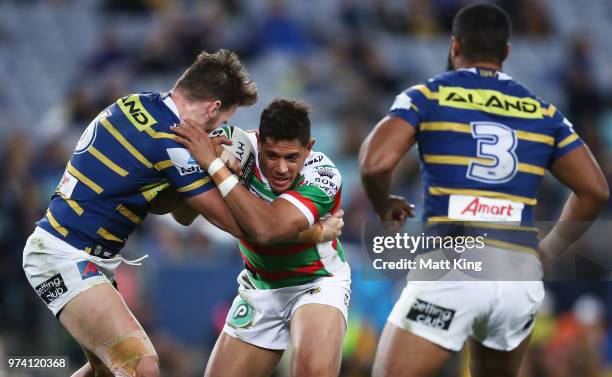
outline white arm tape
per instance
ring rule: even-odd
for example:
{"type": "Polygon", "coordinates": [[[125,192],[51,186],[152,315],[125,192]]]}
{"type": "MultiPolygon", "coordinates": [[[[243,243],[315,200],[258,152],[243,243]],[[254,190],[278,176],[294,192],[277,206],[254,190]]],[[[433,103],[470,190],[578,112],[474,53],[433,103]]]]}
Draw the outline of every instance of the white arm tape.
{"type": "Polygon", "coordinates": [[[239,182],[238,178],[233,174],[232,175],[225,179],[218,187],[219,190],[223,198],[224,196],[224,199],[239,182]]]}
{"type": "Polygon", "coordinates": [[[217,157],[217,158],[213,160],[213,161],[209,166],[208,170],[208,174],[212,177],[215,173],[223,167],[225,166],[225,165],[221,159],[217,157]]]}

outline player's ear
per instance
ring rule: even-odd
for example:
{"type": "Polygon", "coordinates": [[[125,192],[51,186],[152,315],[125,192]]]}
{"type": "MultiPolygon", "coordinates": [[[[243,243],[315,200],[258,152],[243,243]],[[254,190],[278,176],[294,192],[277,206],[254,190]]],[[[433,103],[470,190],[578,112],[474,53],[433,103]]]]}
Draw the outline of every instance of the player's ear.
{"type": "Polygon", "coordinates": [[[209,116],[212,117],[216,116],[219,111],[220,111],[221,105],[221,101],[219,100],[213,100],[209,106],[208,111],[207,111],[209,116]]]}
{"type": "Polygon", "coordinates": [[[306,147],[306,149],[309,153],[312,149],[312,148],[316,141],[314,138],[311,138],[306,147]]]}
{"type": "Polygon", "coordinates": [[[459,55],[460,55],[461,44],[459,40],[454,36],[451,36],[451,49],[450,47],[451,60],[452,60],[459,55]]]}
{"type": "Polygon", "coordinates": [[[504,54],[504,56],[501,63],[502,63],[507,59],[510,54],[511,50],[511,43],[507,43],[505,47],[504,54]]]}

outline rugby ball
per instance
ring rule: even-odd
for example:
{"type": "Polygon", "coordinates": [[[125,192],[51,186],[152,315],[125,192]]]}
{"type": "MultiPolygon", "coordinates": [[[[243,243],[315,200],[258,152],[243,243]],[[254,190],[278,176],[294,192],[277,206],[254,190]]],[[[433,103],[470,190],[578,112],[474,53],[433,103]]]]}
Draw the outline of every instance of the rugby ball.
{"type": "MultiPolygon", "coordinates": [[[[212,132],[208,135],[212,138],[221,136],[225,136],[232,141],[232,145],[222,145],[224,149],[240,162],[242,174],[239,178],[240,183],[247,186],[254,171],[255,165],[255,155],[253,146],[246,132],[240,128],[228,125],[212,130],[212,132]]],[[[221,158],[227,163],[225,158],[221,158]]]]}

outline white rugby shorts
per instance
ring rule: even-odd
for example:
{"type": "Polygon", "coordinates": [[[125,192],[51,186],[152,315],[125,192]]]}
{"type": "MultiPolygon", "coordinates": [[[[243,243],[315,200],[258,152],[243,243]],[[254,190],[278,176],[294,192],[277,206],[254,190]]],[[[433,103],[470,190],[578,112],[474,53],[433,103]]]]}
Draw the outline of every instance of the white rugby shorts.
{"type": "Polygon", "coordinates": [[[52,313],[57,316],[61,309],[73,298],[80,293],[94,286],[113,282],[116,269],[121,262],[120,258],[103,259],[89,254],[72,246],[41,228],[37,227],[27,240],[23,252],[23,268],[30,284],[52,313]]]}
{"type": "Polygon", "coordinates": [[[514,349],[531,333],[536,313],[544,297],[544,289],[542,281],[409,281],[388,317],[390,323],[451,351],[461,350],[467,338],[471,337],[486,347],[497,350],[506,351],[514,349]]]}
{"type": "Polygon", "coordinates": [[[308,304],[323,304],[337,308],[342,314],[346,323],[348,316],[348,307],[350,299],[350,276],[340,279],[332,277],[321,277],[308,284],[272,289],[256,289],[250,281],[247,270],[243,270],[238,277],[239,293],[235,299],[227,317],[223,331],[234,338],[262,348],[277,350],[286,350],[290,344],[290,321],[297,309],[308,304]]]}

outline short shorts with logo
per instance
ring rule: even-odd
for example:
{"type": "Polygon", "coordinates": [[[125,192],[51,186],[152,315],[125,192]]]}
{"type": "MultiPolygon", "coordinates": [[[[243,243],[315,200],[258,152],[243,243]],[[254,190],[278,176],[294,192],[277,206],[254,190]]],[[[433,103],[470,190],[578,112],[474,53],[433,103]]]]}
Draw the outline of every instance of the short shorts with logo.
{"type": "Polygon", "coordinates": [[[38,295],[56,317],[63,307],[73,298],[80,293],[94,286],[107,283],[113,284],[116,269],[121,262],[120,258],[103,259],[89,254],[72,246],[41,228],[37,227],[26,242],[23,253],[23,266],[27,279],[38,295]]]}
{"type": "Polygon", "coordinates": [[[348,317],[348,307],[350,299],[350,277],[343,278],[327,277],[319,278],[308,284],[272,289],[258,289],[250,282],[248,270],[243,270],[237,278],[239,286],[238,295],[234,300],[227,317],[223,331],[234,338],[259,347],[274,350],[286,350],[290,344],[290,321],[297,309],[308,304],[320,304],[327,305],[337,308],[342,314],[346,324],[348,317]]]}
{"type": "Polygon", "coordinates": [[[409,281],[388,317],[390,323],[451,351],[461,350],[467,338],[471,337],[486,347],[497,350],[506,351],[514,349],[531,333],[536,313],[544,297],[544,289],[542,281],[409,281]]]}

